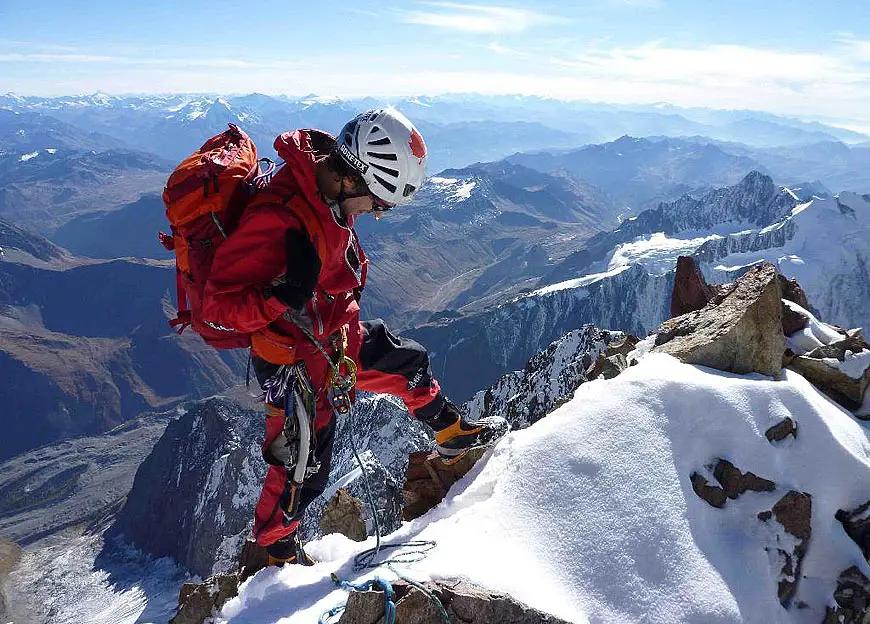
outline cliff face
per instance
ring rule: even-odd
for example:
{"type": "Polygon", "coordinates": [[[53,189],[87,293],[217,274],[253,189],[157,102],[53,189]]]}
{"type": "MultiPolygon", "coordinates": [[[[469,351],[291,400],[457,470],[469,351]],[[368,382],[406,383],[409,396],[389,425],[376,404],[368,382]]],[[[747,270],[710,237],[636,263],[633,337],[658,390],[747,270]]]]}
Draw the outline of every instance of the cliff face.
{"type": "Polygon", "coordinates": [[[424,326],[405,333],[430,349],[433,370],[446,391],[454,400],[465,401],[477,391],[494,383],[506,372],[522,368],[531,356],[547,347],[552,341],[584,324],[591,324],[644,336],[668,316],[670,295],[673,285],[673,272],[658,276],[650,275],[642,266],[627,266],[608,273],[570,281],[544,288],[489,311],[443,323],[424,326]]]}
{"type": "MultiPolygon", "coordinates": [[[[110,550],[113,538],[119,538],[156,557],[169,556],[202,577],[232,569],[246,537],[250,535],[253,515],[267,467],[261,456],[264,425],[261,410],[241,407],[228,399],[217,397],[193,404],[187,412],[171,422],[151,453],[139,468],[127,501],[107,535],[110,550]]],[[[343,417],[338,424],[330,485],[348,476],[350,492],[365,501],[362,482],[358,480],[349,440],[351,434],[360,451],[372,486],[383,532],[398,528],[401,516],[401,487],[409,453],[433,446],[427,428],[412,419],[407,411],[386,397],[363,397],[358,402],[352,419],[343,417]]],[[[302,525],[306,538],[318,534],[317,523],[328,498],[328,494],[310,506],[302,525]]],[[[370,521],[371,511],[366,504],[366,515],[370,521]]]]}
{"type": "Polygon", "coordinates": [[[266,469],[265,463],[259,458],[262,423],[260,412],[242,408],[227,400],[215,398],[196,404],[185,414],[170,423],[151,453],[139,468],[126,503],[106,535],[107,543],[118,536],[155,557],[171,556],[193,572],[204,577],[210,574],[216,561],[233,560],[240,549],[266,469]]]}

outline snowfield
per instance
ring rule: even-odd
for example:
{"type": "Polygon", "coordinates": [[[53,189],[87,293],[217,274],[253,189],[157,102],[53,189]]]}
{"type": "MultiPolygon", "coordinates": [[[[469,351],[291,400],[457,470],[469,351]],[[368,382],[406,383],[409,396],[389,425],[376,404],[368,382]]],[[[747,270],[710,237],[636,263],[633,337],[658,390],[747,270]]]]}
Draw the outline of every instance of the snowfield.
{"type": "MultiPolygon", "coordinates": [[[[528,429],[511,433],[455,487],[443,504],[384,539],[386,543],[415,539],[434,540],[438,544],[424,560],[395,568],[413,579],[464,577],[493,590],[504,591],[530,605],[573,622],[759,622],[820,622],[840,572],[853,564],[870,573],[860,551],[834,519],[837,509],[853,509],[870,498],[870,443],[867,426],[827,399],[797,374],[785,370],[779,381],[758,375],[740,376],[683,364],[667,355],[651,354],[616,378],[585,383],[569,402],[528,429]],[[791,536],[773,533],[775,522],[761,523],[756,514],[769,509],[791,489],[812,494],[812,533],[794,605],[803,600],[809,608],[785,610],[776,599],[781,561],[773,553],[791,536]],[[776,492],[748,492],[717,510],[694,494],[689,476],[695,471],[706,475],[719,457],[776,483],[776,492]],[[797,422],[798,436],[771,444],[764,432],[787,416],[797,422]]],[[[332,534],[308,545],[309,552],[321,562],[314,567],[269,568],[252,577],[224,608],[217,622],[309,624],[347,597],[330,582],[330,572],[356,582],[375,575],[395,578],[387,567],[367,574],[353,572],[353,554],[374,545],[373,538],[363,545],[332,534]]]]}

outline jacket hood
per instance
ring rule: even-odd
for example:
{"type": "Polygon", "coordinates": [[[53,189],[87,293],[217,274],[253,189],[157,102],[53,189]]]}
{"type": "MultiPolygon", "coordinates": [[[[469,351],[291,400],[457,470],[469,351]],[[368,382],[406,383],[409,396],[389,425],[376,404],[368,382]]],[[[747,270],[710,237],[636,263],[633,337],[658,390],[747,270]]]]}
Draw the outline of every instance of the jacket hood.
{"type": "Polygon", "coordinates": [[[275,139],[274,147],[280,158],[286,162],[286,168],[294,178],[299,189],[309,203],[315,206],[323,203],[316,181],[315,168],[316,162],[329,154],[336,142],[335,138],[323,131],[312,129],[301,129],[283,133],[275,139]]]}

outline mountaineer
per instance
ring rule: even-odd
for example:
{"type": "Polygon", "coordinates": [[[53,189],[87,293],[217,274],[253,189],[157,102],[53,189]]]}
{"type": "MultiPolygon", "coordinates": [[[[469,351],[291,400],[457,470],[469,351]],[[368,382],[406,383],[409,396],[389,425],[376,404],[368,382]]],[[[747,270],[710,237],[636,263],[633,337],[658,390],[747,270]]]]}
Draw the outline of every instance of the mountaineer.
{"type": "Polygon", "coordinates": [[[367,260],[353,227],[356,219],[369,212],[375,216],[409,202],[425,180],[427,149],[421,135],[404,115],[391,108],[367,111],[347,123],[336,138],[317,130],[298,130],[280,135],[274,145],[285,164],[247,203],[236,226],[215,251],[201,304],[201,321],[218,334],[249,335],[254,370],[264,392],[266,434],[262,452],[269,468],[255,513],[254,538],[268,550],[270,564],[311,563],[296,532],[305,507],[324,491],[329,475],[337,417],[350,412],[356,389],[399,396],[415,418],[433,428],[437,451],[445,462],[454,462],[470,448],[492,445],[508,431],[507,422],[499,416],[468,423],[455,405],[445,398],[431,372],[428,354],[421,344],[392,334],[382,320],[359,321],[359,303],[366,281],[367,260]]]}

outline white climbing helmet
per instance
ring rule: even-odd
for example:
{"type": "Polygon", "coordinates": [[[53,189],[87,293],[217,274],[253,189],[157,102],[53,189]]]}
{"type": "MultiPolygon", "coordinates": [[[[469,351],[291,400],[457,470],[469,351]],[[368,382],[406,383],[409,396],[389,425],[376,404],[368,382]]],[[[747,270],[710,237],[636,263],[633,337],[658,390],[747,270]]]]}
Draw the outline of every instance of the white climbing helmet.
{"type": "Polygon", "coordinates": [[[410,201],[425,179],[426,171],[427,149],[423,138],[413,125],[404,115],[394,108],[382,108],[368,111],[359,115],[344,126],[337,138],[336,150],[345,162],[360,173],[370,191],[378,198],[390,205],[404,204],[410,201]]]}

